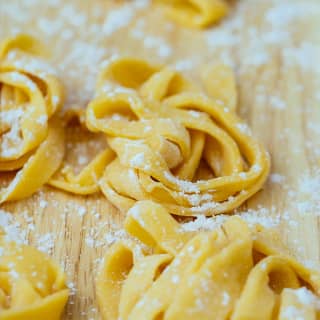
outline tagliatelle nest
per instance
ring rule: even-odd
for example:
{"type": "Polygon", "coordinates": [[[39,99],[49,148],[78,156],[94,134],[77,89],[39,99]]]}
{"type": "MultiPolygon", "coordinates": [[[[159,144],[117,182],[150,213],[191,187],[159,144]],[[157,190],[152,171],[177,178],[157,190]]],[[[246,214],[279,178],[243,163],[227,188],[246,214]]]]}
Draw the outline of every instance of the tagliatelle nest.
{"type": "Polygon", "coordinates": [[[306,268],[290,256],[274,231],[265,230],[259,226],[249,229],[248,225],[238,217],[229,217],[222,226],[212,231],[186,232],[163,207],[150,201],[137,202],[129,211],[125,223],[125,230],[141,243],[152,249],[150,254],[134,241],[119,241],[108,250],[97,279],[97,295],[103,318],[108,320],[169,319],[232,319],[236,320],[251,319],[277,319],[281,320],[298,319],[315,319],[319,317],[318,305],[320,289],[320,276],[317,271],[306,268]]]}
{"type": "Polygon", "coordinates": [[[211,215],[230,211],[238,207],[260,189],[265,181],[269,172],[270,161],[267,152],[252,136],[249,129],[235,114],[236,99],[236,90],[232,71],[224,66],[214,66],[205,73],[205,84],[211,96],[206,95],[196,84],[187,80],[174,70],[160,66],[154,66],[144,61],[130,58],[121,58],[109,63],[102,71],[97,86],[96,98],[88,105],[86,112],[86,123],[90,131],[105,133],[110,147],[114,151],[115,157],[113,161],[108,163],[100,182],[101,189],[108,199],[120,209],[126,211],[138,200],[151,200],[161,203],[173,214],[185,216],[198,214],[211,215]]]}
{"type": "Polygon", "coordinates": [[[6,201],[22,199],[31,195],[47,182],[60,165],[64,155],[64,133],[61,122],[55,115],[63,102],[63,90],[53,70],[40,58],[46,53],[44,47],[32,37],[25,35],[18,35],[3,42],[0,47],[0,168],[0,172],[16,172],[15,176],[11,179],[8,185],[0,190],[0,204],[6,201]]]}

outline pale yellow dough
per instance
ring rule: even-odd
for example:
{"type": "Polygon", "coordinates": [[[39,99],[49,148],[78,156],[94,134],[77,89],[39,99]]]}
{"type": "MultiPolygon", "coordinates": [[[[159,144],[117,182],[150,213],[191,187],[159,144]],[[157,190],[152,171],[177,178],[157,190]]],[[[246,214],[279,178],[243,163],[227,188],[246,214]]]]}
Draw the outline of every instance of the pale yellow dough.
{"type": "Polygon", "coordinates": [[[97,83],[96,97],[88,106],[86,112],[86,123],[89,131],[105,133],[110,147],[116,155],[106,167],[99,184],[102,191],[111,202],[125,213],[137,200],[151,200],[161,203],[174,215],[191,216],[199,214],[212,215],[230,211],[238,207],[260,189],[268,176],[270,164],[268,153],[252,136],[249,129],[236,115],[237,96],[236,85],[232,70],[226,66],[219,65],[211,66],[202,74],[207,94],[196,84],[190,81],[174,70],[165,67],[150,64],[142,60],[131,58],[117,58],[103,68],[97,83]]]}
{"type": "Polygon", "coordinates": [[[7,186],[0,189],[0,204],[7,201],[18,200],[30,196],[49,180],[52,175],[59,167],[64,155],[64,132],[61,122],[55,115],[63,102],[63,90],[54,72],[42,59],[46,51],[41,44],[31,37],[24,35],[18,35],[5,41],[0,46],[0,168],[0,172],[9,172],[16,173],[7,186]]]}
{"type": "Polygon", "coordinates": [[[5,242],[3,235],[0,238],[0,247],[1,251],[0,258],[0,320],[58,320],[60,319],[68,298],[68,291],[65,280],[65,276],[61,269],[44,254],[29,246],[5,242]]]}
{"type": "MultiPolygon", "coordinates": [[[[48,184],[59,189],[72,193],[85,195],[94,193],[100,190],[98,183],[106,167],[115,157],[114,152],[109,148],[104,148],[94,156],[92,160],[85,165],[80,172],[76,174],[73,166],[67,163],[68,152],[65,153],[65,157],[59,169],[55,173],[49,181],[48,184]]],[[[74,137],[76,141],[81,139],[82,135],[86,137],[86,144],[95,143],[96,141],[90,141],[92,134],[87,129],[83,120],[84,118],[84,111],[80,109],[69,109],[64,116],[64,123],[67,129],[73,127],[77,129],[77,136],[74,137]]],[[[76,145],[71,144],[71,149],[76,149],[76,145]]],[[[66,136],[66,143],[71,143],[66,136]]]]}
{"type": "Polygon", "coordinates": [[[147,320],[192,319],[273,320],[302,319],[307,320],[320,319],[318,308],[320,289],[320,274],[303,266],[290,256],[275,232],[263,229],[259,226],[251,228],[239,217],[231,217],[220,227],[213,231],[186,232],[163,207],[150,201],[137,202],[129,211],[125,223],[126,231],[150,249],[133,242],[118,241],[108,250],[101,267],[96,283],[98,300],[103,319],[114,320],[147,320]]]}
{"type": "Polygon", "coordinates": [[[229,8],[227,1],[223,0],[155,0],[155,2],[163,6],[166,14],[173,20],[187,27],[202,28],[210,26],[210,25],[219,21],[227,15],[229,8]]]}

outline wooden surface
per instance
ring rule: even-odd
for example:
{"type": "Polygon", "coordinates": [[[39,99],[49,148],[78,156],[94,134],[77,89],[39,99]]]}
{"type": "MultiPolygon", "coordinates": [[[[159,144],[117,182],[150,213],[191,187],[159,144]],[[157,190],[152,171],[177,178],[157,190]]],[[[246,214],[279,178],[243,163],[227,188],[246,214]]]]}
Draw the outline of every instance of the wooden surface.
{"type": "MultiPolygon", "coordinates": [[[[320,146],[320,77],[319,73],[320,17],[320,4],[318,0],[276,1],[245,0],[235,1],[231,14],[224,23],[205,32],[189,30],[167,22],[158,9],[143,8],[144,1],[82,1],[0,0],[0,39],[20,30],[37,36],[46,43],[52,52],[51,64],[56,68],[66,88],[68,97],[66,107],[73,106],[85,107],[92,95],[97,71],[101,61],[116,53],[139,56],[151,60],[174,64],[186,68],[185,72],[196,79],[199,70],[207,63],[221,60],[232,65],[236,71],[239,90],[239,112],[270,151],[272,158],[272,179],[268,181],[263,191],[250,200],[244,207],[266,212],[275,218],[284,240],[300,259],[317,264],[320,262],[319,199],[320,176],[319,172],[320,146]]],[[[75,286],[63,319],[100,319],[96,308],[94,279],[98,262],[113,239],[121,234],[120,228],[123,216],[107,202],[101,194],[87,197],[74,196],[46,187],[31,198],[23,201],[3,205],[1,209],[14,213],[13,223],[21,222],[19,228],[26,230],[29,243],[42,248],[65,268],[69,281],[75,286]]],[[[85,152],[86,145],[84,141],[81,151],[85,152]]]]}

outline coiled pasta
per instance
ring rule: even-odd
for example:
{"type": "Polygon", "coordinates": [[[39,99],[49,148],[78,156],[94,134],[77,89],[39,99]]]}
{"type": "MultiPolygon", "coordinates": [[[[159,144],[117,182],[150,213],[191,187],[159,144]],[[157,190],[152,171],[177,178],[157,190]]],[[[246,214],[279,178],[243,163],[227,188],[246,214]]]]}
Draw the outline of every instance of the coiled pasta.
{"type": "Polygon", "coordinates": [[[289,255],[275,232],[266,230],[258,226],[251,229],[239,217],[231,217],[220,227],[213,231],[186,232],[163,207],[150,201],[137,202],[129,211],[125,223],[126,231],[145,245],[151,247],[153,251],[143,249],[134,242],[117,242],[107,252],[96,282],[98,299],[103,319],[146,319],[231,319],[235,320],[262,319],[320,319],[320,313],[317,308],[320,291],[320,276],[318,272],[306,268],[289,255]]]}
{"type": "Polygon", "coordinates": [[[26,35],[18,35],[5,41],[0,45],[0,172],[17,172],[7,187],[0,189],[0,203],[11,200],[17,200],[29,196],[47,182],[51,176],[58,168],[62,160],[64,152],[64,132],[59,119],[54,116],[63,103],[63,90],[54,72],[39,58],[46,52],[41,44],[34,39],[26,35]]]}
{"type": "Polygon", "coordinates": [[[11,242],[7,243],[2,235],[0,239],[1,252],[0,259],[0,320],[41,320],[45,319],[52,320],[59,320],[68,299],[68,290],[65,283],[65,276],[58,266],[51,261],[47,256],[33,248],[25,245],[19,245],[11,242]]]}
{"type": "Polygon", "coordinates": [[[252,136],[248,128],[235,114],[236,93],[233,75],[228,68],[219,66],[212,69],[213,73],[205,75],[208,91],[216,96],[209,99],[195,83],[189,81],[175,71],[161,66],[154,66],[141,60],[126,58],[121,58],[111,62],[102,71],[98,81],[96,97],[87,107],[86,116],[86,123],[90,131],[105,133],[110,147],[116,153],[116,158],[108,164],[100,182],[101,189],[108,199],[121,210],[126,211],[138,200],[151,200],[161,203],[173,214],[186,216],[199,214],[212,215],[230,211],[238,207],[261,188],[268,175],[270,163],[268,153],[252,136]]]}
{"type": "Polygon", "coordinates": [[[163,6],[167,15],[171,18],[179,23],[188,27],[203,28],[217,22],[227,15],[229,7],[226,1],[222,0],[156,0],[156,2],[163,6]]]}

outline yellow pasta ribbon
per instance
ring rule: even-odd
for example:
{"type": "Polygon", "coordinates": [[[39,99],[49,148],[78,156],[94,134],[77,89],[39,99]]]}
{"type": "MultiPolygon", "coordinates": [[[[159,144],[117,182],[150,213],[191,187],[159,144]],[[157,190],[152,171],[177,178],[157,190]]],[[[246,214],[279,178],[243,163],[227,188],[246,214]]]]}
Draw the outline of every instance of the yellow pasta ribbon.
{"type": "Polygon", "coordinates": [[[189,27],[200,28],[204,28],[209,26],[219,21],[227,15],[229,7],[225,0],[156,0],[156,2],[163,6],[167,15],[173,20],[185,26],[189,27]]]}
{"type": "Polygon", "coordinates": [[[116,158],[107,166],[100,183],[101,189],[108,199],[122,211],[126,211],[138,200],[151,200],[161,203],[173,214],[187,216],[200,214],[212,215],[230,211],[238,207],[260,189],[265,181],[269,172],[270,162],[267,152],[252,136],[248,127],[236,115],[234,111],[237,103],[236,88],[233,72],[225,66],[216,66],[212,68],[212,73],[202,76],[208,84],[208,96],[202,93],[201,88],[173,70],[159,66],[153,66],[144,61],[130,58],[121,58],[112,61],[102,70],[97,86],[96,98],[88,105],[86,113],[86,123],[90,131],[106,133],[110,148],[116,153],[116,158]]]}
{"type": "MultiPolygon", "coordinates": [[[[68,152],[66,152],[64,161],[60,167],[52,177],[48,183],[50,185],[59,189],[73,193],[86,195],[94,193],[100,190],[98,183],[105,169],[106,165],[110,163],[114,159],[115,155],[113,151],[109,148],[107,148],[97,153],[90,162],[86,164],[78,174],[75,173],[71,165],[67,164],[66,159],[68,156],[68,152]]],[[[72,109],[67,112],[64,117],[66,127],[72,127],[78,129],[75,134],[76,134],[78,139],[81,134],[86,135],[86,144],[90,144],[90,136],[91,134],[86,127],[83,121],[83,110],[77,109],[72,109]]],[[[65,143],[69,143],[68,137],[65,143]]],[[[70,148],[75,149],[74,144],[70,148]]],[[[95,142],[94,138],[92,141],[95,142]]]]}
{"type": "Polygon", "coordinates": [[[29,246],[5,242],[2,236],[0,240],[1,253],[0,258],[0,320],[41,320],[45,319],[52,320],[58,320],[60,319],[68,298],[68,291],[65,281],[65,276],[61,269],[45,255],[37,250],[29,246]]]}
{"type": "Polygon", "coordinates": [[[61,121],[54,115],[63,103],[63,93],[62,88],[53,70],[40,58],[44,55],[46,51],[42,45],[32,37],[25,35],[18,35],[4,41],[0,46],[0,172],[16,172],[15,176],[7,187],[0,189],[0,203],[11,200],[17,200],[29,196],[36,191],[49,180],[53,173],[58,169],[63,158],[64,150],[64,134],[61,121]]]}
{"type": "Polygon", "coordinates": [[[152,248],[153,252],[142,250],[138,244],[117,242],[107,252],[98,275],[96,284],[98,300],[103,318],[110,320],[161,319],[165,320],[178,319],[225,319],[240,320],[261,319],[272,320],[301,319],[320,319],[318,308],[320,289],[320,274],[303,266],[290,256],[276,233],[266,230],[259,226],[250,229],[244,221],[237,217],[229,217],[224,224],[212,231],[186,232],[162,206],[151,201],[139,201],[129,210],[125,223],[125,228],[128,233],[144,244],[152,248]]]}

